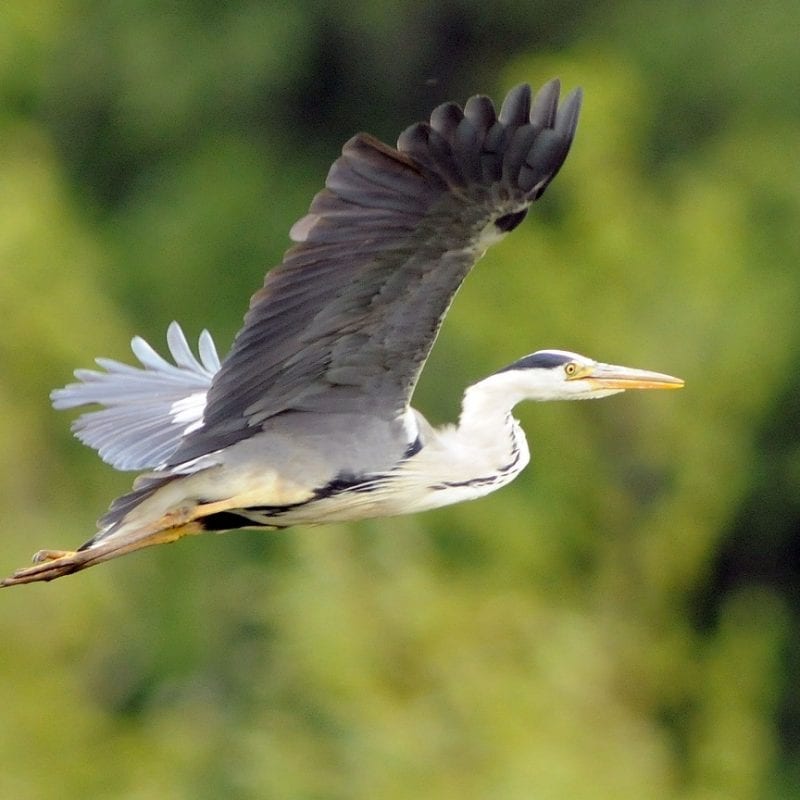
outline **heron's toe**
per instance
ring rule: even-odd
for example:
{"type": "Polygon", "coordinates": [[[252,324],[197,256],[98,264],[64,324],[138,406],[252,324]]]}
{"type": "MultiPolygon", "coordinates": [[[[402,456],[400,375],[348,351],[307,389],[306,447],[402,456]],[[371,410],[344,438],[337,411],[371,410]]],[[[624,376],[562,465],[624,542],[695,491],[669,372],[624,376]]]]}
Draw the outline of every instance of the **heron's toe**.
{"type": "Polygon", "coordinates": [[[41,564],[50,562],[75,556],[76,552],[74,551],[52,550],[40,550],[33,555],[32,562],[35,564],[41,564]]]}
{"type": "Polygon", "coordinates": [[[59,551],[43,550],[34,554],[33,565],[16,570],[11,576],[0,581],[0,588],[19,584],[46,581],[72,573],[82,568],[83,554],[75,551],[59,551]]]}

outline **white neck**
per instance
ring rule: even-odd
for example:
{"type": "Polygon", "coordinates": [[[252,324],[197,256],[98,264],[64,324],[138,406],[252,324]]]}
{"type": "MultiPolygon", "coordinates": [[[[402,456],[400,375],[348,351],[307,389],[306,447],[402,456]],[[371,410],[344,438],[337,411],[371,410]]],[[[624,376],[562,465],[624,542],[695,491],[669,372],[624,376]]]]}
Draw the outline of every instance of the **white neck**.
{"type": "MultiPolygon", "coordinates": [[[[368,516],[402,514],[439,507],[483,496],[511,482],[529,462],[529,451],[524,434],[511,413],[514,406],[529,395],[518,375],[511,371],[494,375],[468,388],[464,395],[459,424],[433,429],[418,412],[410,411],[404,420],[409,440],[419,431],[423,444],[421,450],[401,462],[392,470],[390,483],[373,491],[347,494],[347,504],[338,518],[329,514],[328,519],[354,519],[368,516]]],[[[342,503],[343,494],[337,502],[342,503]]]]}
{"type": "Polygon", "coordinates": [[[546,397],[531,397],[530,386],[524,381],[524,375],[517,371],[508,371],[495,374],[467,388],[464,394],[458,428],[472,435],[485,435],[497,437],[497,426],[505,426],[511,417],[511,412],[518,403],[526,399],[546,399],[546,397]]]}
{"type": "Polygon", "coordinates": [[[494,375],[468,388],[465,392],[458,424],[439,429],[422,450],[416,466],[424,466],[425,474],[441,476],[441,484],[446,484],[448,489],[423,499],[424,507],[443,505],[488,494],[513,480],[529,462],[529,452],[524,433],[511,413],[514,406],[529,395],[518,375],[510,371],[494,375]]]}

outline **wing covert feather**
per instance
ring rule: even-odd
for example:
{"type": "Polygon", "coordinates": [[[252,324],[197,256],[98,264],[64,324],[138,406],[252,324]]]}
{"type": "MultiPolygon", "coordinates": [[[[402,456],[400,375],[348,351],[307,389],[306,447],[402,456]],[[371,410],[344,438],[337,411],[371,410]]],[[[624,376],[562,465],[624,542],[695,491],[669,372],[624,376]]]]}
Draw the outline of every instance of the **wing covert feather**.
{"type": "Polygon", "coordinates": [[[210,387],[202,426],[188,435],[171,459],[172,466],[248,438],[267,420],[288,412],[328,413],[343,408],[394,421],[406,409],[418,377],[455,293],[486,247],[517,224],[562,166],[574,136],[581,96],[577,89],[558,106],[559,84],[553,80],[542,88],[532,104],[530,87],[518,86],[507,95],[498,116],[488,97],[471,97],[463,110],[455,103],[445,103],[433,111],[430,122],[413,125],[400,135],[396,150],[363,133],[350,139],[330,169],[324,189],[314,197],[308,213],[292,227],[293,242],[280,265],[267,273],[263,287],[253,295],[244,325],[210,387]]]}

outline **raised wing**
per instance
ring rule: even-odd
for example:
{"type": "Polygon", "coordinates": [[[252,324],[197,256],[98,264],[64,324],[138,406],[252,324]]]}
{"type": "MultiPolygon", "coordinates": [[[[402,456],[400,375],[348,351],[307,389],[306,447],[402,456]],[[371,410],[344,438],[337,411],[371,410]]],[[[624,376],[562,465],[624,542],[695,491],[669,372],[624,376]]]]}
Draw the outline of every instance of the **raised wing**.
{"type": "Polygon", "coordinates": [[[51,398],[55,409],[68,409],[88,405],[101,405],[101,409],[84,413],[71,425],[75,435],[84,443],[97,450],[103,460],[120,470],[139,470],[158,467],[164,464],[187,432],[201,424],[207,391],[220,364],[213,341],[206,330],[201,333],[198,348],[200,361],[194,356],[178,323],[174,322],[168,327],[167,342],[175,364],[168,362],[140,337],[132,339],[131,349],[141,364],[141,368],[102,358],[96,360],[103,371],[84,369],[74,371],[78,382],[51,392],[51,398]]]}
{"type": "Polygon", "coordinates": [[[202,425],[189,433],[168,462],[173,466],[230,445],[258,432],[262,423],[286,412],[356,412],[394,421],[404,412],[454,294],[485,248],[522,221],[529,205],[540,196],[566,158],[576,127],[581,98],[577,89],[558,108],[559,82],[551,81],[541,89],[532,105],[529,86],[518,86],[507,95],[498,116],[489,98],[476,95],[462,109],[451,102],[436,108],[429,122],[407,128],[394,149],[363,133],[351,139],[329,171],[325,188],[314,198],[308,214],[292,226],[291,237],[297,244],[286,253],[282,263],[267,274],[263,288],[253,296],[243,327],[210,387],[202,425]]]}

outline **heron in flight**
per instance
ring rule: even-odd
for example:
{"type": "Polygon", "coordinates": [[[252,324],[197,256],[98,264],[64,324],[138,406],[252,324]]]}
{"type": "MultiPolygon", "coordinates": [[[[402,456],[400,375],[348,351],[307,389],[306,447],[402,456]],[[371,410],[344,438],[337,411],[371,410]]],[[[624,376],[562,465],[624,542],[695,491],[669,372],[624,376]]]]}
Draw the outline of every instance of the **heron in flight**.
{"type": "Polygon", "coordinates": [[[562,350],[544,350],[525,356],[466,389],[458,425],[433,428],[409,402],[450,303],[468,272],[486,249],[519,225],[561,167],[574,137],[582,96],[576,89],[559,104],[559,82],[545,84],[532,101],[529,85],[514,87],[497,113],[489,98],[475,95],[463,108],[449,102],[434,109],[429,123],[416,123],[401,134],[395,149],[364,133],[348,140],[308,211],[291,229],[292,246],[256,292],[229,354],[220,362],[210,335],[202,332],[196,357],[177,322],[168,327],[167,341],[174,364],[161,357],[138,336],[131,344],[141,368],[98,358],[99,370],[76,370],[78,381],[52,393],[56,409],[95,405],[74,422],[74,433],[117,470],[147,470],[99,521],[97,533],[76,551],[41,550],[32,564],[1,582],[3,586],[54,579],[148,546],[174,541],[186,535],[240,528],[275,528],[412,513],[480,497],[511,482],[529,462],[527,439],[511,412],[520,401],[599,398],[629,389],[677,389],[683,381],[661,373],[613,366],[562,350]]]}

